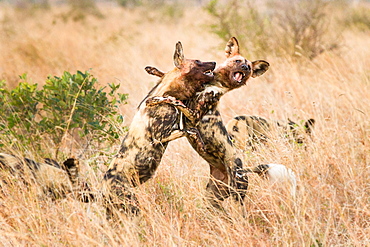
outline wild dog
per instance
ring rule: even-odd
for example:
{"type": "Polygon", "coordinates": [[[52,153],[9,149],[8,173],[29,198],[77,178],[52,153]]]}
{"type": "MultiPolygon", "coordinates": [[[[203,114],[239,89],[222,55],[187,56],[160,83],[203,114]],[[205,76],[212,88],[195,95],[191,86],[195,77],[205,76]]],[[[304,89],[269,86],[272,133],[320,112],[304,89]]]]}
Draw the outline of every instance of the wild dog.
{"type": "Polygon", "coordinates": [[[153,176],[161,160],[169,141],[173,140],[186,135],[192,140],[193,133],[190,126],[186,129],[179,126],[180,111],[190,119],[193,117],[187,114],[185,105],[175,99],[171,102],[176,106],[166,104],[149,107],[146,105],[151,103],[155,97],[166,100],[176,98],[182,100],[193,98],[198,91],[203,91],[205,83],[208,83],[214,79],[213,72],[215,66],[215,62],[202,62],[198,60],[185,59],[181,42],[177,42],[174,56],[175,69],[167,73],[163,73],[163,77],[158,82],[140,104],[127,133],[122,142],[120,149],[111,162],[104,176],[105,198],[108,218],[114,215],[114,209],[128,213],[135,214],[139,212],[137,200],[132,190],[136,186],[145,182],[153,176]]]}
{"type": "Polygon", "coordinates": [[[91,199],[92,194],[90,193],[90,189],[87,183],[83,181],[79,178],[79,162],[74,158],[70,158],[64,161],[61,166],[57,161],[48,158],[44,159],[44,162],[37,162],[27,158],[19,157],[10,154],[0,153],[0,169],[2,172],[0,180],[6,184],[12,181],[22,182],[23,184],[28,185],[32,183],[39,185],[43,193],[54,200],[64,198],[69,194],[74,194],[77,199],[85,202],[91,199]]]}
{"type": "MultiPolygon", "coordinates": [[[[205,90],[199,93],[195,97],[183,102],[191,109],[195,109],[202,112],[201,118],[196,121],[190,121],[185,118],[184,120],[186,128],[194,128],[198,130],[204,146],[200,149],[199,142],[194,142],[194,138],[188,138],[189,142],[196,151],[209,163],[211,176],[206,189],[208,198],[212,205],[217,208],[222,209],[220,202],[228,197],[232,193],[236,199],[242,203],[244,198],[248,183],[247,175],[243,167],[242,159],[238,157],[235,149],[222,120],[218,107],[220,97],[230,91],[245,85],[248,79],[258,77],[267,71],[269,66],[268,62],[261,60],[250,62],[239,54],[239,45],[237,39],[233,37],[227,42],[225,50],[226,60],[214,70],[215,79],[207,84],[205,90]]],[[[152,75],[160,76],[161,72],[154,68],[146,71],[151,72],[155,71],[152,75]]]]}
{"type": "Polygon", "coordinates": [[[255,149],[256,145],[267,142],[270,132],[275,128],[279,130],[284,136],[291,137],[292,141],[300,144],[304,143],[305,138],[305,134],[310,136],[315,123],[315,119],[310,119],[305,122],[303,126],[299,126],[298,124],[294,122],[289,119],[287,122],[281,121],[269,121],[266,119],[257,116],[239,115],[230,120],[227,124],[226,128],[236,148],[243,150],[250,148],[255,149]]]}

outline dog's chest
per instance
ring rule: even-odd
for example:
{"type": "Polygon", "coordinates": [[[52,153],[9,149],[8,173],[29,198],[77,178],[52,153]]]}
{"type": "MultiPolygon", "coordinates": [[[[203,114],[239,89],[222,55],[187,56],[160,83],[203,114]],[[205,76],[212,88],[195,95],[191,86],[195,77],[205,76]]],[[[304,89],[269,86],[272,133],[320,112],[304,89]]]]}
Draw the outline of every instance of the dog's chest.
{"type": "MultiPolygon", "coordinates": [[[[197,100],[189,103],[190,107],[193,109],[199,109],[201,117],[196,123],[194,127],[198,130],[203,141],[206,152],[199,152],[199,151],[195,143],[190,139],[188,139],[191,144],[198,152],[204,159],[216,166],[219,162],[221,167],[223,166],[221,164],[225,163],[225,153],[229,153],[225,150],[232,148],[232,144],[222,120],[220,113],[218,110],[219,96],[216,91],[208,90],[201,93],[197,100]]],[[[190,122],[186,123],[190,126],[190,122]]]]}

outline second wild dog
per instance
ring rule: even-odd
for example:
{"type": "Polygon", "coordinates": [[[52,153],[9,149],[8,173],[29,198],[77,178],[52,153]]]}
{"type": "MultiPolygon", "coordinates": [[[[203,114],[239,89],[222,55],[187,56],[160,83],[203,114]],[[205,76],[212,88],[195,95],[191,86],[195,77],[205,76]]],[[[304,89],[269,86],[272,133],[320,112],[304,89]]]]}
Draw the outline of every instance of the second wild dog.
{"type": "Polygon", "coordinates": [[[0,153],[0,184],[2,183],[7,184],[16,182],[27,187],[31,184],[35,184],[40,190],[44,194],[54,200],[65,198],[67,195],[74,194],[75,198],[80,201],[87,202],[92,200],[94,196],[91,192],[89,185],[79,177],[79,164],[78,160],[74,158],[70,158],[66,160],[61,164],[54,160],[47,158],[42,162],[37,162],[28,158],[20,157],[10,154],[0,153]]]}
{"type": "Polygon", "coordinates": [[[272,121],[256,116],[240,115],[235,117],[228,122],[226,126],[228,132],[232,139],[234,144],[238,149],[245,150],[249,148],[255,149],[257,144],[266,143],[268,139],[270,132],[274,129],[280,130],[284,137],[285,136],[291,138],[291,140],[299,144],[305,143],[305,135],[310,136],[312,131],[315,124],[315,119],[309,119],[305,121],[303,126],[300,126],[296,123],[288,119],[288,121],[272,121]]]}

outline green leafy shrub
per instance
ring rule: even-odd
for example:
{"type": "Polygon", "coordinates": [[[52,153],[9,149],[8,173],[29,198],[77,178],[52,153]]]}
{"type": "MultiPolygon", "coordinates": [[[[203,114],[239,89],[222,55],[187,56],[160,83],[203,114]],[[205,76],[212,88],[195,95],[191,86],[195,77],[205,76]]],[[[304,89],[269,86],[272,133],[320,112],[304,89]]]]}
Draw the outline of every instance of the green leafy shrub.
{"type": "Polygon", "coordinates": [[[122,116],[118,114],[118,108],[119,104],[126,103],[127,94],[116,93],[120,85],[108,84],[108,92],[105,92],[106,87],[101,87],[97,88],[98,81],[88,71],[84,73],[79,70],[75,75],[65,71],[61,77],[49,77],[42,89],[38,90],[36,84],[32,84],[27,81],[26,75],[21,76],[21,81],[15,89],[11,90],[6,90],[4,81],[0,83],[0,92],[1,104],[0,133],[2,140],[6,140],[11,145],[17,142],[22,145],[26,145],[37,143],[46,137],[50,139],[57,150],[65,135],[75,138],[73,134],[77,132],[81,139],[77,141],[88,143],[93,146],[94,143],[109,142],[116,140],[119,136],[123,120],[122,116]]]}
{"type": "Polygon", "coordinates": [[[26,82],[27,78],[26,73],[19,77],[21,80],[19,84],[15,89],[9,91],[4,87],[6,82],[2,81],[0,85],[0,96],[1,100],[0,119],[0,134],[2,135],[1,139],[3,142],[7,142],[11,144],[16,144],[13,142],[19,142],[27,144],[38,141],[28,137],[27,133],[35,133],[34,124],[34,120],[37,113],[37,106],[38,102],[36,98],[36,92],[37,84],[30,84],[26,82]]]}

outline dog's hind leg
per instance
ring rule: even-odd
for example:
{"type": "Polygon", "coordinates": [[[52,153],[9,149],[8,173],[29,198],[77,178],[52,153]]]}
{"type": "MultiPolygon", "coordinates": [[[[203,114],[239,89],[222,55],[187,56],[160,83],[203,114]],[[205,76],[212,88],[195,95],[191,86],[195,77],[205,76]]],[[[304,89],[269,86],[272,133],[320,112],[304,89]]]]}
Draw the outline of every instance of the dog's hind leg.
{"type": "Polygon", "coordinates": [[[138,201],[135,195],[131,189],[141,183],[140,182],[139,175],[134,167],[130,167],[124,170],[120,169],[118,165],[122,159],[122,157],[115,157],[112,162],[112,164],[118,164],[109,169],[108,169],[104,176],[103,190],[106,212],[107,219],[114,219],[118,214],[123,213],[133,216],[138,215],[140,211],[138,201]]]}
{"type": "Polygon", "coordinates": [[[228,184],[228,177],[225,173],[218,169],[212,166],[210,166],[210,174],[211,176],[206,187],[206,198],[211,205],[215,208],[225,212],[225,210],[222,205],[221,202],[223,201],[230,196],[230,192],[228,184]]]}
{"type": "Polygon", "coordinates": [[[241,160],[240,158],[236,158],[234,162],[234,164],[231,170],[231,179],[230,183],[231,187],[231,193],[235,201],[236,200],[237,201],[242,205],[244,204],[244,198],[245,198],[248,186],[248,180],[247,171],[243,169],[243,165],[241,160]]]}

